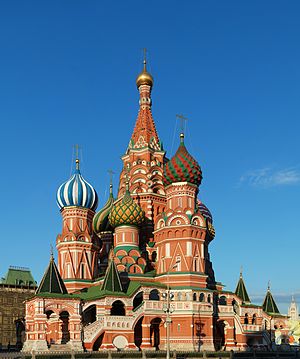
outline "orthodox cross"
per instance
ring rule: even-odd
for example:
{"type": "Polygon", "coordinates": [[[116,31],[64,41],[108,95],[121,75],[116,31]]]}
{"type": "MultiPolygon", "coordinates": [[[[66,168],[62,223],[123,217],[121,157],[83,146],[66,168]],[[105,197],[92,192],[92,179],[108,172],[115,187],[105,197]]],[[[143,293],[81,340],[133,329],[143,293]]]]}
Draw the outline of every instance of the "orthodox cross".
{"type": "Polygon", "coordinates": [[[112,184],[113,180],[113,175],[116,173],[112,170],[110,169],[106,172],[108,172],[110,179],[110,184],[112,184]]]}
{"type": "Polygon", "coordinates": [[[75,147],[75,153],[76,159],[79,159],[79,150],[80,148],[78,144],[77,144],[73,147],[75,147]]]}
{"type": "Polygon", "coordinates": [[[176,114],[176,118],[180,120],[180,129],[182,134],[184,134],[185,126],[185,124],[188,119],[181,114],[176,114]]]}
{"type": "Polygon", "coordinates": [[[145,70],[146,68],[146,52],[147,52],[146,48],[143,49],[144,57],[143,61],[144,67],[145,70]]]}

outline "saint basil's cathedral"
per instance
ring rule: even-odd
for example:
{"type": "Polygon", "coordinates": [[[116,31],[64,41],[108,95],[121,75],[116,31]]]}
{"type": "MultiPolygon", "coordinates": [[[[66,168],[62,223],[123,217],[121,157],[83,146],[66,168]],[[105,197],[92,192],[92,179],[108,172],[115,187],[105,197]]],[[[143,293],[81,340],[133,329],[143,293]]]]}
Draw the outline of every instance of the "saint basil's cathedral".
{"type": "Polygon", "coordinates": [[[151,110],[151,93],[154,80],[145,67],[136,80],[139,96],[139,112],[126,153],[122,156],[123,166],[120,176],[117,199],[113,195],[112,184],[106,204],[97,212],[98,197],[96,191],[80,172],[80,161],[76,158],[76,168],[72,177],[58,188],[57,201],[62,217],[62,229],[56,240],[57,265],[51,255],[49,264],[34,296],[26,302],[26,340],[22,351],[46,351],[59,348],[74,350],[131,349],[165,349],[169,345],[172,350],[211,350],[228,349],[244,350],[249,347],[270,345],[272,338],[272,330],[285,324],[286,317],[280,314],[269,288],[263,304],[259,306],[251,303],[241,274],[235,292],[225,291],[222,284],[216,280],[209,252],[209,245],[215,236],[212,213],[201,201],[200,187],[202,179],[201,167],[188,151],[181,132],[177,152],[170,160],[166,158],[164,149],[157,133],[151,110]]]}

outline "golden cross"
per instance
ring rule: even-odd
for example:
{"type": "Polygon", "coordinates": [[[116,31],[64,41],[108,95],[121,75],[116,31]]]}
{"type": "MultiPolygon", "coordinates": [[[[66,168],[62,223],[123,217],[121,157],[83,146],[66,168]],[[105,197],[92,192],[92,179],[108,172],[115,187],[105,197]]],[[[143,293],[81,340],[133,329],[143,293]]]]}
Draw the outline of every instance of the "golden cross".
{"type": "Polygon", "coordinates": [[[181,114],[176,114],[176,118],[180,120],[180,125],[181,133],[184,133],[185,125],[185,121],[189,120],[181,114]]]}
{"type": "Polygon", "coordinates": [[[146,71],[146,52],[147,52],[146,48],[143,49],[144,57],[143,61],[144,67],[144,71],[146,71]]]}

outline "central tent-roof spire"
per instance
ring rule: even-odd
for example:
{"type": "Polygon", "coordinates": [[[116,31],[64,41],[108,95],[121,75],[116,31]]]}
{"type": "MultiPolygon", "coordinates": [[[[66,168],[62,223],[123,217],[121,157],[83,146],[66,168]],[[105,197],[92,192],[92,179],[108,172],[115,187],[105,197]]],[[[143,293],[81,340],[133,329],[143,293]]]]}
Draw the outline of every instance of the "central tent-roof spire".
{"type": "Polygon", "coordinates": [[[151,148],[154,150],[162,150],[152,115],[151,108],[152,103],[151,98],[151,92],[153,85],[153,77],[147,70],[146,49],[144,49],[144,53],[143,68],[142,72],[137,76],[136,82],[140,95],[139,106],[139,111],[132,136],[129,145],[129,149],[137,149],[151,148]]]}

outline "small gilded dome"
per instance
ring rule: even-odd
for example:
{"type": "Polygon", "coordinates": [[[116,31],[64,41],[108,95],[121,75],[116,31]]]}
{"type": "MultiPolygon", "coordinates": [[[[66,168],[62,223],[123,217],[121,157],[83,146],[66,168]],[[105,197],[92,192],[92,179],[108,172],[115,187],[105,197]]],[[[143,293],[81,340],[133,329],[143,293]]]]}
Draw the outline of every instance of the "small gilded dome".
{"type": "Polygon", "coordinates": [[[98,198],[97,194],[95,190],[82,176],[80,172],[79,165],[79,161],[77,158],[76,163],[76,168],[75,172],[69,180],[64,183],[58,188],[56,196],[58,205],[60,209],[70,206],[78,206],[95,210],[97,206],[98,202],[98,198]]]}
{"type": "Polygon", "coordinates": [[[180,144],[178,149],[174,156],[168,161],[164,167],[164,184],[167,185],[178,182],[189,182],[198,186],[200,185],[202,178],[202,173],[201,168],[197,161],[190,155],[186,148],[184,144],[184,136],[182,133],[180,136],[180,144]]]}
{"type": "Polygon", "coordinates": [[[104,206],[100,211],[96,213],[93,219],[93,229],[96,234],[98,234],[102,232],[111,231],[112,231],[112,228],[109,222],[108,217],[113,207],[114,200],[113,196],[112,185],[110,185],[110,194],[108,199],[104,206]]]}
{"type": "Polygon", "coordinates": [[[153,85],[153,78],[151,74],[147,72],[146,67],[146,60],[144,60],[144,68],[142,72],[137,76],[136,83],[138,88],[142,85],[147,85],[152,87],[153,85]]]}
{"type": "Polygon", "coordinates": [[[113,206],[112,210],[110,211],[109,218],[110,223],[113,227],[117,227],[123,225],[132,225],[137,226],[144,221],[144,212],[139,205],[134,202],[132,198],[128,189],[127,189],[123,198],[120,202],[113,206]]]}

